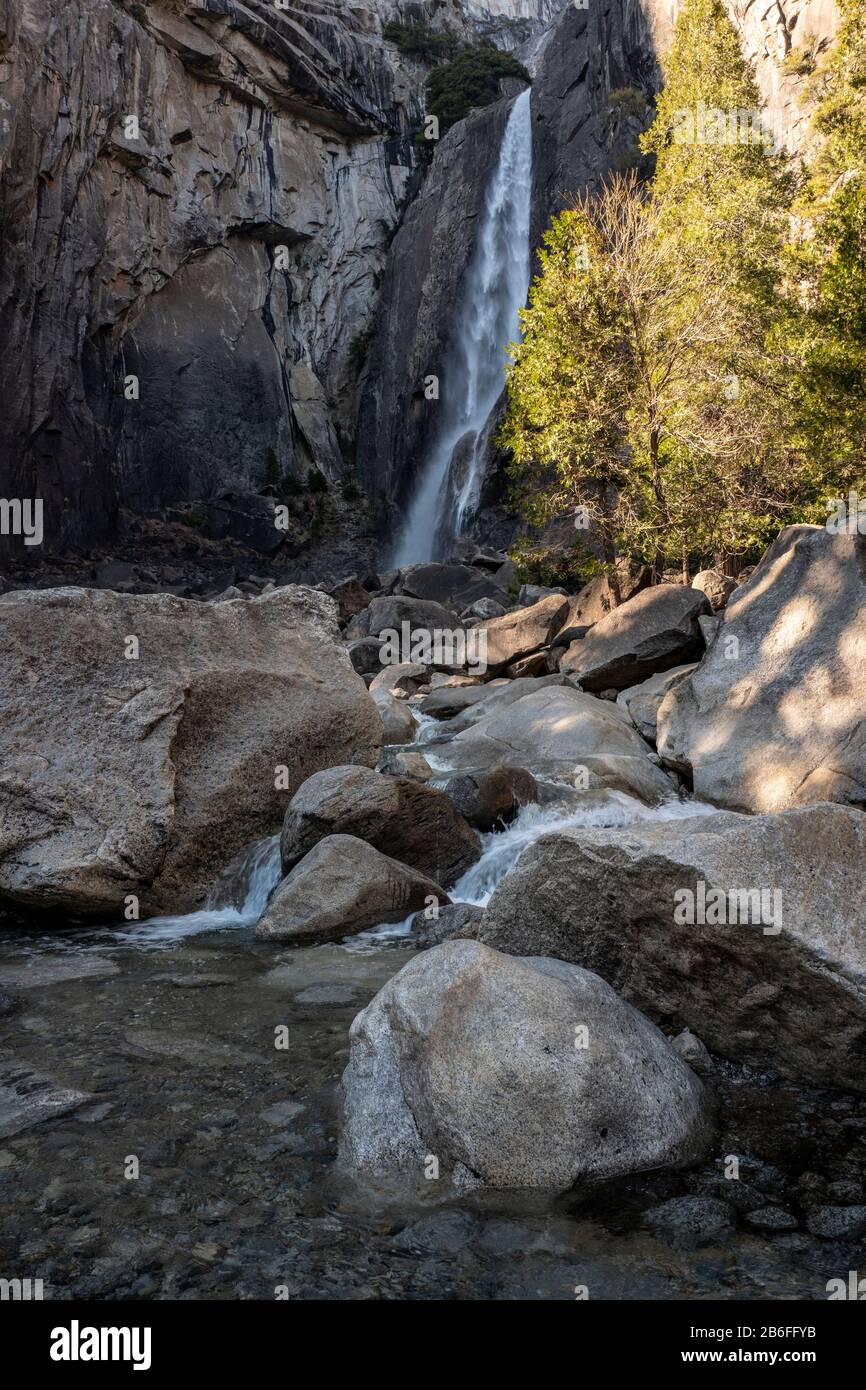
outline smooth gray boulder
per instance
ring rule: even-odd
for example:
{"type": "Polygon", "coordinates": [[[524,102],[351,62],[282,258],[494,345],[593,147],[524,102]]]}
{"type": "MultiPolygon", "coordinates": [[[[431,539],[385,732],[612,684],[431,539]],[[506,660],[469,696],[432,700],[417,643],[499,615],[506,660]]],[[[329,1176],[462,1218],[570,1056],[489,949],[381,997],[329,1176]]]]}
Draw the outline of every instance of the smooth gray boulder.
{"type": "Polygon", "coordinates": [[[278,831],[292,792],[314,771],[334,763],[375,764],[382,737],[382,720],[341,644],[334,600],[310,588],[286,586],[255,599],[209,604],[159,594],[139,596],[76,588],[12,592],[0,599],[0,898],[39,912],[123,918],[127,895],[137,896],[142,916],[195,909],[225,866],[248,843],[278,831]]]}
{"type": "Polygon", "coordinates": [[[499,765],[494,768],[460,773],[443,779],[437,778],[434,784],[443,790],[469,824],[484,832],[489,832],[510,822],[524,805],[538,801],[539,795],[536,779],[524,768],[499,765]]]}
{"type": "Polygon", "coordinates": [[[727,812],[681,820],[639,823],[622,830],[574,830],[545,836],[529,848],[490,898],[481,939],[500,950],[556,956],[596,971],[629,1000],[672,1031],[685,1026],[697,1033],[712,1051],[812,1084],[866,1092],[866,878],[866,816],[847,808],[826,804],[756,818],[727,812]]]}
{"type": "Polygon", "coordinates": [[[367,930],[379,924],[399,922],[434,899],[442,906],[451,901],[439,883],[386,855],[360,839],[340,834],[321,839],[278,885],[254,931],[257,940],[324,941],[367,930]]]}
{"type": "Polygon", "coordinates": [[[459,902],[436,910],[434,915],[430,908],[420,910],[411,921],[412,944],[419,949],[428,949],[455,937],[473,939],[477,937],[485,910],[480,906],[463,902],[459,902]]]}
{"type": "Polygon", "coordinates": [[[453,611],[436,602],[396,595],[386,595],[372,600],[368,607],[351,619],[346,630],[346,638],[376,637],[387,631],[393,631],[401,636],[403,622],[408,623],[411,631],[459,630],[463,626],[453,611]]]}
{"type": "Polygon", "coordinates": [[[361,1176],[423,1186],[425,1161],[435,1155],[442,1173],[464,1186],[566,1190],[578,1182],[598,1182],[618,1175],[698,1161],[713,1137],[710,1110],[704,1086],[674,1053],[659,1030],[594,974],[559,961],[537,958],[517,960],[469,940],[451,940],[414,958],[387,984],[352,1024],[350,1060],[343,1078],[344,1126],[341,1142],[341,1162],[361,1176]]]}
{"type": "Polygon", "coordinates": [[[619,692],[616,702],[626,710],[641,735],[650,743],[655,744],[658,710],[667,692],[697,668],[693,662],[652,676],[640,684],[619,692]]]}
{"type": "Polygon", "coordinates": [[[704,593],[709,601],[714,613],[724,609],[731,595],[739,585],[737,580],[716,570],[710,569],[701,571],[692,579],[692,587],[704,593]]]}
{"type": "Polygon", "coordinates": [[[475,706],[445,728],[457,731],[451,739],[435,744],[436,756],[453,769],[479,769],[505,765],[522,767],[536,774],[545,773],[574,778],[585,768],[586,788],[607,787],[623,790],[651,803],[674,797],[676,791],[666,773],[650,760],[646,743],[637,732],[627,714],[614,703],[602,701],[568,684],[550,685],[529,680],[528,685],[541,687],[510,701],[494,699],[475,706]]]}
{"type": "Polygon", "coordinates": [[[598,621],[586,636],[569,647],[560,661],[560,670],[574,676],[585,690],[623,689],[641,682],[651,675],[700,658],[705,644],[698,623],[699,615],[711,612],[706,596],[689,586],[665,584],[643,590],[598,621]]]}
{"type": "Polygon", "coordinates": [[[568,609],[568,599],[564,596],[553,594],[525,608],[515,610],[477,625],[477,632],[485,635],[487,670],[493,674],[517,660],[547,645],[559,629],[568,609]]]}
{"type": "MultiPolygon", "coordinates": [[[[609,579],[603,574],[593,579],[580,590],[578,594],[569,598],[569,608],[563,627],[591,626],[603,619],[618,606],[609,579]]],[[[617,567],[618,571],[621,604],[626,602],[639,592],[648,587],[651,581],[651,569],[647,566],[620,562],[617,567]]]]}
{"type": "Polygon", "coordinates": [[[664,699],[658,715],[658,751],[667,763],[692,774],[696,796],[734,809],[762,812],[827,800],[866,808],[866,535],[829,534],[823,527],[795,526],[782,531],[751,576],[729,599],[720,629],[699,668],[664,699]]]}
{"type": "Polygon", "coordinates": [[[416,662],[387,664],[375,675],[369,687],[371,693],[380,690],[387,690],[396,698],[404,698],[416,693],[420,686],[428,684],[429,672],[425,665],[416,662]]]}
{"type": "Polygon", "coordinates": [[[335,835],[352,835],[447,885],[459,878],[480,856],[480,840],[447,794],[413,778],[390,775],[355,766],[337,766],[310,777],[297,791],[287,810],[281,836],[282,871],[287,874],[323,837],[335,835]]]}
{"type": "Polygon", "coordinates": [[[411,709],[404,700],[397,700],[390,691],[376,688],[369,692],[381,718],[383,727],[382,746],[410,744],[415,738],[417,723],[411,709]]]}
{"type": "Polygon", "coordinates": [[[438,563],[429,562],[402,568],[398,585],[398,592],[411,597],[440,603],[451,609],[461,610],[479,601],[492,601],[504,605],[508,603],[508,596],[495,582],[491,576],[473,567],[460,564],[438,563]]]}

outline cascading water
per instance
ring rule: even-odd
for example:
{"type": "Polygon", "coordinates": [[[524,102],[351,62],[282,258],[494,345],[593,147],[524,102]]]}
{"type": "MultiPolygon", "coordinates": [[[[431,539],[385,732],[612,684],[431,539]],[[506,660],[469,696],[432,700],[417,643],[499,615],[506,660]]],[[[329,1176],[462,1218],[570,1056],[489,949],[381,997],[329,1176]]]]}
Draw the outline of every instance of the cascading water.
{"type": "Polygon", "coordinates": [[[532,160],[530,89],[516,97],[505,128],[497,166],[487,191],[479,235],[467,275],[466,291],[451,340],[451,355],[442,400],[443,416],[421,476],[395,556],[396,566],[437,558],[437,547],[460,533],[478,500],[483,449],[478,447],[485,426],[502,390],[506,344],[519,338],[519,311],[525,303],[530,277],[529,227],[530,223],[532,160]]]}

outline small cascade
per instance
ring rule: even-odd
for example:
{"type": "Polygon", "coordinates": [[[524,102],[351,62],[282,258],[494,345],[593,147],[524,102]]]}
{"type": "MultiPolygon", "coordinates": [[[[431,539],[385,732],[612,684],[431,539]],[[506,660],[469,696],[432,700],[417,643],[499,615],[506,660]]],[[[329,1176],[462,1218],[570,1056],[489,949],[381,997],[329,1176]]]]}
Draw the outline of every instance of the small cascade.
{"type": "Polygon", "coordinates": [[[224,869],[204,908],[193,913],[152,918],[114,933],[115,940],[128,942],[135,945],[164,944],[209,931],[253,926],[262,914],[273,890],[281,878],[280,837],[276,835],[253,843],[233,859],[224,869]]]}
{"type": "Polygon", "coordinates": [[[520,336],[519,311],[525,303],[530,279],[530,251],[529,240],[532,170],[532,137],[529,88],[515,99],[505,128],[498,163],[487,191],[478,238],[467,274],[465,295],[453,330],[441,404],[442,418],[421,475],[393,561],[397,566],[447,556],[452,538],[462,532],[477,506],[487,439],[485,427],[503,389],[507,344],[520,336]]]}

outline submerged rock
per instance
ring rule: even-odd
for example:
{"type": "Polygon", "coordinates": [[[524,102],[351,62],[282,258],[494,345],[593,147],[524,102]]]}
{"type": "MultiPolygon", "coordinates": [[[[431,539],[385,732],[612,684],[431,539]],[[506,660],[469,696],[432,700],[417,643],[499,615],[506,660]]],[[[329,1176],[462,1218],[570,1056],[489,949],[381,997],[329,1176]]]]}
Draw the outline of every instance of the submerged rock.
{"type": "Polygon", "coordinates": [[[824,805],[756,818],[728,813],[685,820],[637,824],[622,830],[573,830],[547,835],[530,847],[494,893],[485,915],[482,940],[499,949],[527,955],[543,952],[594,969],[637,1006],[669,1025],[693,1028],[713,1051],[813,1084],[866,1092],[866,940],[862,928],[866,907],[862,867],[866,859],[866,817],[847,808],[824,805]]]}
{"type": "Polygon", "coordinates": [[[383,854],[364,841],[346,834],[333,834],[319,841],[277,886],[255,930],[257,940],[327,940],[363,931],[378,925],[401,921],[433,899],[443,906],[451,901],[441,886],[418,871],[383,854]]]}
{"type": "Polygon", "coordinates": [[[338,766],[312,776],[298,789],[287,810],[281,837],[281,854],[284,874],[289,872],[323,837],[337,835],[356,837],[445,884],[453,883],[480,855],[480,840],[447,794],[415,779],[391,775],[353,766],[338,766]]]}
{"type": "Polygon", "coordinates": [[[343,1079],[345,1122],[341,1145],[342,1161],[363,1176],[422,1183],[427,1156],[436,1156],[442,1174],[488,1187],[566,1189],[579,1181],[599,1181],[622,1174],[701,1159],[713,1135],[708,1100],[702,1084],[676,1056],[656,1027],[621,1000],[599,976],[559,961],[539,958],[516,960],[471,941],[453,940],[413,958],[352,1023],[350,1060],[343,1079]]]}
{"type": "Polygon", "coordinates": [[[204,605],[163,595],[135,596],[75,588],[14,592],[0,602],[0,897],[32,910],[123,917],[126,896],[138,897],[141,914],[195,908],[226,863],[246,845],[279,829],[291,792],[313,772],[334,763],[375,764],[382,735],[380,716],[340,645],[333,601],[312,589],[290,586],[250,600],[204,605]]]}
{"type": "Polygon", "coordinates": [[[428,916],[428,908],[421,911],[411,920],[412,943],[420,949],[427,949],[456,937],[468,939],[476,939],[484,912],[484,908],[468,903],[458,902],[436,911],[436,916],[428,916]]]}

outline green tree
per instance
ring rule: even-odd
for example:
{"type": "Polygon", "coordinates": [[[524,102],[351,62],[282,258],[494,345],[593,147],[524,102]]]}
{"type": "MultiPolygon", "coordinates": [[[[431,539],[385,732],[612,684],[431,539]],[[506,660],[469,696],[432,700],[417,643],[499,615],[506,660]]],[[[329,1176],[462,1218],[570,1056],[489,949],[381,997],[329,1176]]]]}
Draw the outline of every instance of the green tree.
{"type": "Polygon", "coordinates": [[[525,68],[513,55],[501,51],[488,43],[472,48],[463,48],[454,59],[435,68],[426,81],[427,111],[438,118],[442,132],[466,116],[475,107],[483,107],[495,101],[499,95],[499,81],[501,77],[516,76],[528,82],[530,78],[525,68]]]}
{"type": "Polygon", "coordinates": [[[778,336],[779,351],[793,353],[790,391],[794,431],[809,465],[807,499],[814,506],[813,520],[823,520],[827,495],[844,495],[851,486],[862,492],[866,484],[862,445],[866,434],[866,0],[841,0],[843,22],[830,58],[818,67],[813,81],[820,98],[813,123],[822,140],[797,210],[795,232],[788,250],[788,324],[778,336]]]}

